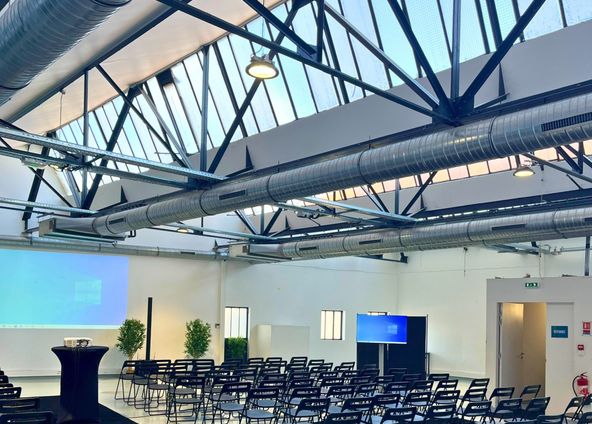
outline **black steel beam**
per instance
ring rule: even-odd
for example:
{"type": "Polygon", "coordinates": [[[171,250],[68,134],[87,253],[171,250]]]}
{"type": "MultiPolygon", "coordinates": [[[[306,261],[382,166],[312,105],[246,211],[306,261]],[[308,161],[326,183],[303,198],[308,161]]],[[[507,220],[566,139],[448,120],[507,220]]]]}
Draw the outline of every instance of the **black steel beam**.
{"type": "Polygon", "coordinates": [[[461,31],[461,0],[453,0],[453,23],[452,34],[451,61],[451,84],[450,97],[456,100],[459,96],[460,68],[460,53],[461,31]]]}
{"type": "Polygon", "coordinates": [[[555,148],[556,151],[571,168],[574,172],[583,173],[583,168],[578,165],[561,146],[559,146],[555,148]]]}
{"type": "Polygon", "coordinates": [[[157,0],[162,3],[196,18],[218,27],[228,32],[275,51],[279,54],[289,57],[337,78],[342,79],[347,82],[407,108],[431,117],[452,123],[450,116],[426,108],[395,95],[390,92],[376,87],[342,72],[299,54],[275,42],[266,39],[192,6],[186,4],[179,0],[157,0]]]}
{"type": "Polygon", "coordinates": [[[401,214],[406,215],[413,206],[417,200],[421,197],[423,193],[430,184],[437,173],[435,170],[434,172],[430,173],[429,177],[428,178],[421,186],[407,205],[403,210],[401,214]]]}
{"type": "MultiPolygon", "coordinates": [[[[226,151],[233,137],[236,130],[242,122],[244,115],[248,109],[258,89],[262,82],[262,80],[256,79],[252,84],[235,116],[235,117],[228,130],[223,141],[217,151],[208,169],[208,172],[214,174],[226,151]]],[[[298,8],[293,7],[289,12],[286,18],[285,25],[290,26],[295,18],[298,8]]],[[[283,33],[279,33],[275,40],[276,43],[280,44],[283,40],[285,36],[283,33]]],[[[269,58],[272,59],[277,54],[272,49],[269,53],[269,58]]]]}
{"type": "Polygon", "coordinates": [[[317,25],[316,51],[316,58],[318,62],[322,62],[323,52],[323,39],[324,29],[326,22],[324,17],[325,5],[325,0],[318,0],[317,3],[318,8],[317,25]]]}
{"type": "Polygon", "coordinates": [[[203,48],[204,61],[203,64],[202,79],[201,120],[200,147],[200,171],[206,172],[208,164],[208,120],[209,88],[210,56],[209,54],[210,48],[209,44],[203,48]]]}
{"type": "MultiPolygon", "coordinates": [[[[124,102],[121,109],[118,117],[106,146],[106,151],[113,151],[123,128],[125,121],[128,117],[131,106],[131,101],[139,92],[139,87],[132,87],[126,96],[130,102],[124,102]]],[[[91,187],[88,191],[87,195],[82,199],[82,208],[89,209],[93,201],[103,176],[103,173],[97,173],[94,178],[91,187]]],[[[102,158],[99,165],[101,167],[106,167],[109,161],[108,159],[102,158]]]]}
{"type": "Polygon", "coordinates": [[[415,54],[417,59],[436,95],[439,100],[439,104],[448,117],[451,117],[452,107],[451,103],[431,66],[428,59],[423,50],[412,28],[410,21],[397,0],[387,0],[396,17],[400,26],[403,31],[415,54]]]}
{"type": "Polygon", "coordinates": [[[570,169],[564,168],[552,162],[547,161],[526,152],[523,156],[527,157],[536,162],[544,165],[571,176],[586,182],[592,183],[592,178],[586,176],[570,169]]]}
{"type": "Polygon", "coordinates": [[[178,156],[174,151],[168,141],[164,139],[146,118],[143,114],[133,103],[133,99],[129,99],[115,81],[111,77],[101,65],[97,65],[96,69],[112,87],[123,101],[128,104],[131,109],[133,110],[143,123],[147,126],[148,130],[152,133],[167,150],[171,156],[173,160],[183,167],[188,167],[178,156]]]}
{"type": "Polygon", "coordinates": [[[274,213],[271,218],[269,222],[262,232],[262,235],[268,235],[270,232],[273,226],[283,211],[283,209],[282,208],[278,208],[274,213]]]}
{"type": "Polygon", "coordinates": [[[497,11],[495,3],[495,0],[486,0],[489,18],[492,30],[495,45],[497,50],[501,44],[503,40],[501,33],[501,28],[497,11]]]}
{"type": "Polygon", "coordinates": [[[258,234],[256,229],[245,215],[243,211],[241,210],[236,210],[238,211],[234,211],[234,212],[248,229],[252,234],[258,234]]]}
{"type": "Polygon", "coordinates": [[[469,105],[474,104],[474,98],[476,94],[487,80],[491,74],[501,62],[516,40],[531,21],[546,0],[533,0],[512,29],[491,56],[482,69],[474,79],[462,96],[460,100],[461,104],[469,105]]]}
{"type": "Polygon", "coordinates": [[[326,5],[326,11],[331,16],[352,36],[367,49],[380,61],[389,69],[394,73],[412,90],[433,108],[438,108],[438,99],[436,98],[414,78],[408,74],[400,67],[377,46],[369,39],[352,25],[348,20],[330,5],[326,5]]]}
{"type": "MultiPolygon", "coordinates": [[[[30,189],[27,201],[32,202],[36,202],[37,198],[41,184],[42,179],[44,174],[45,169],[39,169],[35,170],[31,168],[34,174],[34,177],[30,189]]],[[[31,217],[33,209],[32,207],[26,207],[22,217],[23,221],[27,222],[31,217]]],[[[41,153],[43,155],[47,155],[50,149],[46,147],[43,147],[41,153]]]]}
{"type": "Polygon", "coordinates": [[[366,190],[362,185],[361,188],[376,207],[380,210],[384,212],[390,213],[387,207],[374,189],[371,184],[366,185],[368,190],[366,190]]]}
{"type": "Polygon", "coordinates": [[[261,3],[257,0],[242,0],[254,10],[264,19],[276,28],[282,34],[296,45],[298,49],[305,53],[308,57],[312,58],[317,55],[317,50],[307,43],[290,28],[287,24],[283,22],[261,3]]]}
{"type": "MultiPolygon", "coordinates": [[[[341,70],[339,59],[337,54],[332,35],[331,36],[330,26],[327,24],[325,24],[324,29],[327,40],[327,45],[329,53],[335,69],[341,70]]],[[[349,95],[347,89],[343,80],[337,78],[337,82],[344,102],[346,104],[350,102],[349,95]]],[[[326,23],[326,17],[324,13],[323,13],[322,17],[325,22],[326,23]]]]}
{"type": "Polygon", "coordinates": [[[585,152],[580,152],[574,148],[570,145],[564,145],[566,146],[562,146],[574,154],[578,155],[578,160],[581,160],[582,164],[586,164],[588,167],[592,168],[592,161],[585,156],[585,152]]]}

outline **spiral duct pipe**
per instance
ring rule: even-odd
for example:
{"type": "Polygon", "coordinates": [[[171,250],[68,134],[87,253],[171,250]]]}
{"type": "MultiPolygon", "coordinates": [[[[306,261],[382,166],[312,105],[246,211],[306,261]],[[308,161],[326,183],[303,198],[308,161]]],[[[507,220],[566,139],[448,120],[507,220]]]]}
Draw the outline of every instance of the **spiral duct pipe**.
{"type": "MultiPolygon", "coordinates": [[[[128,210],[93,218],[55,218],[54,228],[108,236],[147,227],[222,213],[239,209],[278,202],[335,190],[454,167],[465,164],[514,155],[585,140],[592,137],[592,94],[587,94],[498,117],[492,118],[395,143],[390,145],[250,180],[222,182],[207,190],[199,190],[183,193],[167,200],[128,210]]],[[[406,236],[399,239],[403,242],[407,240],[406,236]]]]}
{"type": "Polygon", "coordinates": [[[131,0],[17,0],[9,5],[0,18],[0,50],[2,58],[0,62],[0,105],[4,104],[19,90],[25,87],[42,71],[76,44],[85,36],[105,20],[116,10],[131,0]]]}
{"type": "Polygon", "coordinates": [[[496,218],[464,221],[455,223],[431,225],[418,225],[411,228],[394,230],[379,230],[361,234],[330,237],[271,245],[250,245],[249,252],[253,254],[260,254],[299,259],[313,259],[342,256],[376,254],[388,252],[403,252],[422,250],[430,250],[475,245],[491,246],[496,244],[569,238],[584,236],[592,234],[592,207],[496,218]]]}

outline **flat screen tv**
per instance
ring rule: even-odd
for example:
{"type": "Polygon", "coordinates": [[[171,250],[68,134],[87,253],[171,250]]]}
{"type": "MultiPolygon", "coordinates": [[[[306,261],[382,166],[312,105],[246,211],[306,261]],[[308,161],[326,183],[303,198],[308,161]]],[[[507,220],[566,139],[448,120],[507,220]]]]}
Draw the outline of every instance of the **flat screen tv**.
{"type": "Polygon", "coordinates": [[[357,342],[364,343],[397,344],[407,344],[407,316],[389,315],[375,315],[357,314],[357,334],[356,338],[357,342]]]}

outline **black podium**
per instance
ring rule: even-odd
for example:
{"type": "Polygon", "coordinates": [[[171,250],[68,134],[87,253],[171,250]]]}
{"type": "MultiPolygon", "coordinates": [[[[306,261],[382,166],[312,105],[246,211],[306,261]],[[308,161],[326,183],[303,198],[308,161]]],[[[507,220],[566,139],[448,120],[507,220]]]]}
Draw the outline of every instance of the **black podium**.
{"type": "Polygon", "coordinates": [[[108,347],[99,346],[80,348],[69,348],[60,346],[51,348],[61,362],[60,403],[61,409],[58,419],[58,423],[99,423],[98,383],[98,368],[103,355],[108,351],[108,347]]]}

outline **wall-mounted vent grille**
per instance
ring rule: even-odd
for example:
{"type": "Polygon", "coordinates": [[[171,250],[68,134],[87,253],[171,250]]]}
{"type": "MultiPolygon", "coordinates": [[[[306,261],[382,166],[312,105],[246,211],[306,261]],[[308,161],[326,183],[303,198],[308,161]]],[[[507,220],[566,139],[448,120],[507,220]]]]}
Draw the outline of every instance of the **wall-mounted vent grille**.
{"type": "Polygon", "coordinates": [[[382,243],[382,239],[377,239],[375,240],[364,240],[359,242],[358,244],[361,245],[367,245],[379,243],[382,243]]]}
{"type": "Polygon", "coordinates": [[[490,229],[493,231],[502,231],[515,230],[522,229],[526,228],[526,224],[511,224],[513,225],[509,225],[495,226],[490,229]]]}
{"type": "Polygon", "coordinates": [[[581,114],[570,117],[557,120],[541,124],[541,128],[543,132],[551,131],[554,130],[574,125],[580,124],[585,122],[592,121],[592,112],[581,114]]]}
{"type": "Polygon", "coordinates": [[[118,224],[121,223],[126,222],[126,217],[121,217],[123,218],[119,218],[111,220],[107,223],[110,225],[118,224]]]}
{"type": "Polygon", "coordinates": [[[307,251],[313,251],[318,249],[318,246],[312,246],[310,247],[303,247],[298,249],[298,251],[302,252],[307,251]]]}
{"type": "Polygon", "coordinates": [[[219,200],[225,200],[243,196],[246,195],[246,190],[241,190],[233,192],[224,194],[223,194],[219,196],[219,200]]]}

